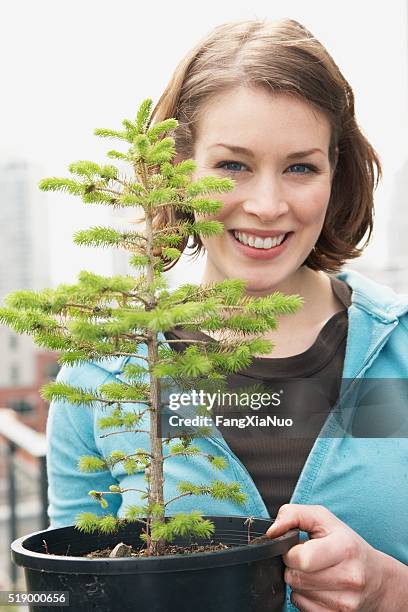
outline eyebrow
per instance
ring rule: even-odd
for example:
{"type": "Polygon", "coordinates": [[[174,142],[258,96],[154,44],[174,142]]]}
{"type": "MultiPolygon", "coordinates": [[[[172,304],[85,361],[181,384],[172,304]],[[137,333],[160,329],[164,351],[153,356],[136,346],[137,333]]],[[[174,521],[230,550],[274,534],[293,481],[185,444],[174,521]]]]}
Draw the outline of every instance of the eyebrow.
{"type": "MultiPolygon", "coordinates": [[[[212,148],[221,146],[230,150],[235,153],[242,154],[252,157],[255,155],[251,150],[244,147],[222,143],[216,143],[208,148],[212,148]]],[[[321,149],[317,148],[313,148],[308,150],[300,151],[292,153],[287,156],[287,159],[298,159],[306,157],[314,153],[318,153],[325,154],[321,149]]]]}

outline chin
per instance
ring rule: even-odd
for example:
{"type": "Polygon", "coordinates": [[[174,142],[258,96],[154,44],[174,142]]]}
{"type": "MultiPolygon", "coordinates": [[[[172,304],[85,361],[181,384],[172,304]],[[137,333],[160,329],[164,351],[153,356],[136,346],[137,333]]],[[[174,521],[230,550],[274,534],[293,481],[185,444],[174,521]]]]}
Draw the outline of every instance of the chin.
{"type": "Polygon", "coordinates": [[[258,292],[267,293],[271,293],[275,291],[275,288],[279,281],[274,282],[269,279],[267,283],[265,280],[257,282],[254,282],[254,278],[248,280],[244,279],[246,282],[246,291],[249,293],[260,293],[258,292]]]}

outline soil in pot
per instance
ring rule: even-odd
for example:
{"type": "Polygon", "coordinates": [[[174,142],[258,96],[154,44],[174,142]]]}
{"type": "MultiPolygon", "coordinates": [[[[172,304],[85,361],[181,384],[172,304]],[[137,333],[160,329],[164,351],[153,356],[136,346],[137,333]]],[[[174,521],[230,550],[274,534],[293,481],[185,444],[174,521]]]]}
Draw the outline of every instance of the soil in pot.
{"type": "MultiPolygon", "coordinates": [[[[140,558],[149,556],[146,547],[139,549],[121,542],[116,545],[116,546],[100,550],[90,552],[85,555],[87,558],[138,557],[140,558]]],[[[167,544],[160,556],[169,555],[183,555],[207,552],[214,552],[231,548],[227,545],[222,543],[216,543],[211,541],[209,544],[203,544],[193,543],[182,546],[171,544],[167,544]]]]}

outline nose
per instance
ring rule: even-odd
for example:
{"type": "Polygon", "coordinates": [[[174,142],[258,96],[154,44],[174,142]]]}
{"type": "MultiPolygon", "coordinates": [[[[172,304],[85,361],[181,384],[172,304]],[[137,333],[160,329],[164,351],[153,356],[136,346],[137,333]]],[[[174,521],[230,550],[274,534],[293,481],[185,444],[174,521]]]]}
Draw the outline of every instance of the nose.
{"type": "Polygon", "coordinates": [[[269,174],[268,176],[260,177],[255,181],[251,181],[248,193],[243,202],[243,208],[246,213],[256,215],[262,222],[266,223],[275,220],[288,212],[289,208],[288,201],[283,188],[278,179],[269,174]]]}

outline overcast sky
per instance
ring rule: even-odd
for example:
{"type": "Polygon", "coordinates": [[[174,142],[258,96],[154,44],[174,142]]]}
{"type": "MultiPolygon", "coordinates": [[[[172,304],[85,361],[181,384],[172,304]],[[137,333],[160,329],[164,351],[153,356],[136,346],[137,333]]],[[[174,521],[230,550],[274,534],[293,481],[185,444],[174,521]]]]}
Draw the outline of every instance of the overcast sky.
{"type": "MultiPolygon", "coordinates": [[[[145,2],[122,0],[15,0],[2,4],[0,47],[2,86],[0,125],[0,162],[23,158],[39,166],[38,177],[50,175],[63,176],[70,162],[80,159],[102,160],[111,143],[92,136],[94,127],[119,127],[123,117],[133,117],[140,101],[148,96],[157,100],[177,63],[195,42],[215,25],[239,18],[264,18],[291,17],[303,22],[327,47],[354,89],[359,123],[380,154],[384,165],[384,182],[377,196],[377,226],[372,254],[384,256],[386,245],[386,225],[395,174],[407,158],[407,30],[406,1],[358,0],[336,3],[319,0],[300,1],[232,0],[189,3],[184,0],[145,2]]],[[[87,208],[73,198],[47,195],[50,212],[50,258],[53,283],[71,280],[80,268],[86,267],[109,273],[109,255],[73,247],[71,235],[76,229],[103,222],[105,212],[97,207],[87,208]]]]}

